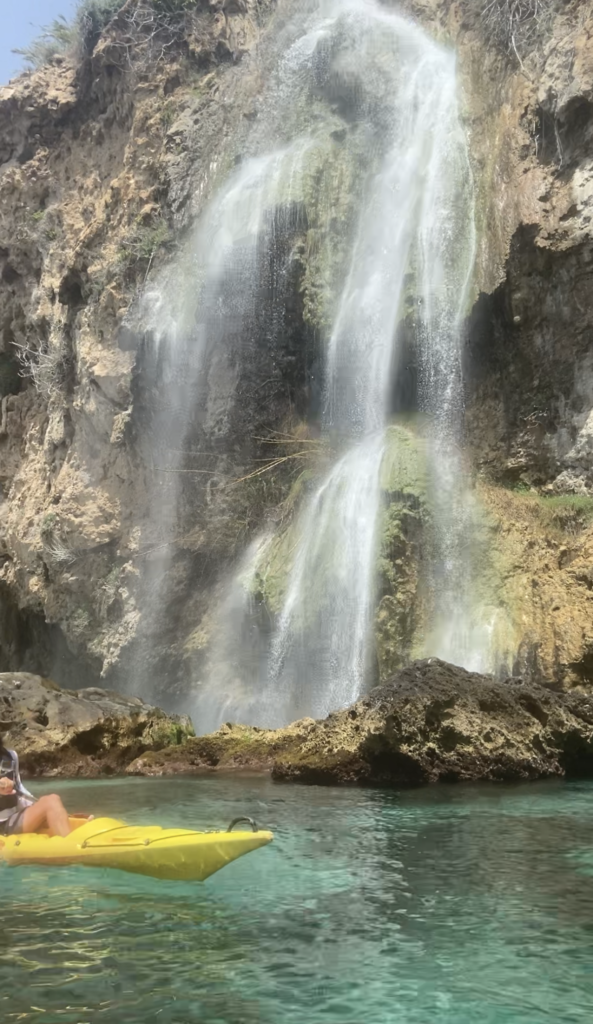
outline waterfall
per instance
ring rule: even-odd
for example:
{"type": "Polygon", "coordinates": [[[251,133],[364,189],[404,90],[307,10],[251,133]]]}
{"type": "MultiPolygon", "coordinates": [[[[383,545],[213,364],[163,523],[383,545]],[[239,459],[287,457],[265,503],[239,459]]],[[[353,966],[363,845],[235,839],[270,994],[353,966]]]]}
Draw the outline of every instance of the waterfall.
{"type": "Polygon", "coordinates": [[[201,732],[213,731],[221,722],[235,719],[237,710],[241,709],[242,720],[246,722],[258,722],[262,715],[262,688],[249,685],[253,680],[265,680],[267,671],[267,649],[265,633],[257,619],[256,600],[249,586],[270,542],[270,535],[262,534],[249,545],[236,572],[228,583],[223,604],[219,611],[211,643],[210,676],[217,684],[209,688],[207,704],[201,706],[199,719],[201,732]]]}
{"type": "MultiPolygon", "coordinates": [[[[295,198],[301,191],[305,157],[316,145],[307,135],[270,152],[249,157],[238,166],[199,220],[186,249],[142,295],[139,317],[153,344],[148,365],[146,386],[152,397],[154,411],[143,443],[156,480],[151,487],[150,520],[145,542],[149,550],[143,593],[144,629],[149,638],[167,626],[162,610],[176,599],[170,584],[177,540],[192,524],[193,509],[207,500],[213,458],[198,452],[198,462],[187,444],[188,436],[206,437],[224,433],[225,404],[216,400],[214,382],[231,391],[235,383],[234,370],[227,355],[233,342],[240,347],[247,332],[259,333],[258,287],[262,262],[282,227],[282,219],[292,217],[295,198]]],[[[266,329],[271,343],[283,327],[281,288],[274,297],[280,310],[266,329]]],[[[151,700],[159,695],[146,687],[153,673],[139,662],[137,687],[151,700]]]]}
{"type": "MultiPolygon", "coordinates": [[[[435,627],[425,639],[425,652],[474,666],[484,638],[468,625],[472,571],[467,542],[473,513],[458,445],[462,409],[461,326],[470,297],[475,245],[472,183],[466,141],[458,113],[455,56],[410,21],[374,0],[298,0],[280,7],[274,42],[267,53],[272,69],[239,165],[217,191],[199,221],[183,259],[146,292],[143,314],[156,340],[157,358],[179,382],[179,406],[168,425],[168,450],[181,449],[190,423],[215,419],[208,382],[231,337],[240,342],[257,324],[262,262],[287,259],[273,254],[280,229],[315,213],[325,248],[313,267],[319,274],[311,290],[325,329],[322,439],[332,458],[324,476],[306,494],[296,518],[281,608],[254,641],[254,594],[271,544],[269,536],[252,543],[226,590],[215,628],[208,676],[200,681],[196,720],[202,731],[230,718],[277,726],[302,715],[321,716],[359,697],[372,670],[372,630],[381,503],[381,470],[400,366],[399,340],[404,317],[411,324],[418,356],[418,404],[426,418],[434,528],[427,561],[435,627]],[[185,407],[191,392],[195,407],[185,407]]],[[[273,334],[283,331],[283,294],[276,291],[273,334]]],[[[172,510],[179,504],[179,487],[173,480],[167,486],[172,510]]]]}
{"type": "MultiPolygon", "coordinates": [[[[457,110],[454,58],[396,15],[388,15],[374,4],[351,5],[352,44],[361,61],[372,53],[393,90],[389,121],[381,126],[389,142],[385,156],[368,185],[351,262],[328,347],[325,428],[350,447],[313,496],[302,517],[301,540],[272,648],[264,720],[275,723],[306,714],[321,716],[356,699],[364,689],[371,626],[382,454],[382,431],[388,419],[398,322],[407,275],[414,260],[417,266],[418,334],[423,350],[421,385],[424,406],[434,419],[434,457],[438,560],[450,573],[460,546],[462,514],[458,511],[461,481],[455,478],[452,450],[460,408],[460,329],[474,258],[474,234],[470,168],[457,110]]],[[[447,636],[455,629],[451,613],[462,596],[441,585],[432,572],[441,633],[447,636]]],[[[450,660],[465,660],[455,639],[448,650],[450,660]]]]}
{"type": "Polygon", "coordinates": [[[283,608],[272,644],[265,704],[258,712],[270,724],[306,716],[319,717],[354,700],[359,696],[367,667],[367,642],[373,604],[373,581],[380,494],[378,483],[383,453],[383,440],[380,433],[368,437],[345,452],[315,492],[303,511],[300,526],[301,537],[283,608]]]}

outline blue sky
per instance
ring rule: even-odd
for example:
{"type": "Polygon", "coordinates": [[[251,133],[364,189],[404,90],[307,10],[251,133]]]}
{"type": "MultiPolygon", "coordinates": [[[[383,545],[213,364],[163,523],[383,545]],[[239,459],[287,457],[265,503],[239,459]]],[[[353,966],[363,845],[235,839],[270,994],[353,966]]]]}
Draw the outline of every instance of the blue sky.
{"type": "Polygon", "coordinates": [[[0,85],[4,84],[24,67],[22,58],[10,51],[14,48],[26,46],[36,36],[40,34],[40,29],[60,15],[71,17],[77,5],[77,0],[0,0],[0,85]]]}

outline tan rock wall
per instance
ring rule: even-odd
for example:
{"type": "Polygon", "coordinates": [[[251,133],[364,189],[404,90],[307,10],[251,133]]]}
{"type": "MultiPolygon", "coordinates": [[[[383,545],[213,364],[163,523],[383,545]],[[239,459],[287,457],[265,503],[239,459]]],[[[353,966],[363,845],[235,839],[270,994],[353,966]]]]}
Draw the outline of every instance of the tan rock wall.
{"type": "Polygon", "coordinates": [[[239,67],[258,37],[258,23],[268,4],[247,0],[227,11],[222,4],[206,5],[196,18],[192,36],[153,65],[136,68],[122,46],[122,22],[130,3],[105,33],[89,59],[59,58],[36,73],[26,72],[0,91],[0,350],[7,354],[14,378],[15,352],[31,352],[31,362],[40,364],[35,382],[25,376],[2,398],[0,426],[0,482],[4,493],[0,513],[1,576],[20,606],[59,625],[80,661],[81,676],[109,670],[134,635],[139,618],[135,591],[144,556],[139,542],[151,487],[134,432],[133,380],[138,354],[121,327],[142,282],[166,254],[168,241],[197,211],[207,195],[213,167],[223,161],[229,134],[251,102],[252,93],[239,67]]]}
{"type": "MultiPolygon", "coordinates": [[[[63,59],[0,90],[0,351],[13,360],[15,344],[47,355],[38,393],[29,379],[13,385],[0,402],[0,576],[16,606],[59,627],[87,677],[126,675],[142,625],[139,585],[149,560],[159,558],[159,537],[151,532],[149,503],[155,480],[141,447],[150,398],[143,377],[142,342],[128,319],[139,287],[160,266],[237,154],[267,67],[252,57],[273,3],[205,4],[186,43],[145,74],[125,66],[117,20],[82,64],[63,59]]],[[[457,45],[464,112],[474,165],[479,246],[474,306],[467,341],[467,445],[486,492],[490,481],[588,494],[593,491],[593,312],[591,307],[593,170],[593,2],[563,4],[548,36],[520,61],[486,45],[479,5],[472,0],[409,0],[406,7],[446,44],[457,45]]],[[[497,537],[514,566],[504,602],[526,608],[523,626],[512,616],[520,650],[542,652],[537,672],[554,674],[564,685],[589,684],[587,619],[590,614],[588,588],[552,559],[545,601],[533,603],[531,547],[502,516],[497,537]],[[556,628],[561,618],[571,629],[556,628]],[[560,600],[561,616],[551,609],[560,600]]],[[[165,631],[158,642],[166,662],[182,663],[187,640],[199,632],[220,567],[282,495],[215,498],[206,516],[185,522],[170,584],[178,614],[175,632],[165,631]]],[[[239,474],[243,451],[219,463],[216,484],[239,474]]],[[[591,533],[579,525],[576,562],[586,564],[591,533]]],[[[188,500],[211,501],[213,493],[188,488],[188,500]]],[[[548,541],[533,527],[543,551],[548,541]]]]}

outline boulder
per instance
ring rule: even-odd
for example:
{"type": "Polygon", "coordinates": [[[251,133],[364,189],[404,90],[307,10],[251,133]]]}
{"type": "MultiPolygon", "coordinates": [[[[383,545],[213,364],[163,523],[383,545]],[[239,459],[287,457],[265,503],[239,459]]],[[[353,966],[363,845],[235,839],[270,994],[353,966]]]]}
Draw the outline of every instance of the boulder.
{"type": "Polygon", "coordinates": [[[122,772],[131,761],[147,751],[173,747],[194,734],[189,718],[167,714],[135,697],[123,696],[112,691],[94,687],[77,690],[64,690],[49,680],[27,673],[0,673],[0,729],[5,745],[18,751],[23,774],[29,775],[94,777],[122,772]]]}
{"type": "Polygon", "coordinates": [[[347,709],[330,715],[325,721],[304,720],[284,729],[272,731],[229,725],[209,736],[191,739],[180,746],[141,756],[126,769],[130,774],[151,775],[219,769],[266,769],[277,779],[316,784],[358,783],[382,786],[418,785],[432,782],[530,780],[549,777],[593,775],[593,696],[581,692],[560,693],[515,677],[502,682],[432,659],[415,662],[347,709]]]}

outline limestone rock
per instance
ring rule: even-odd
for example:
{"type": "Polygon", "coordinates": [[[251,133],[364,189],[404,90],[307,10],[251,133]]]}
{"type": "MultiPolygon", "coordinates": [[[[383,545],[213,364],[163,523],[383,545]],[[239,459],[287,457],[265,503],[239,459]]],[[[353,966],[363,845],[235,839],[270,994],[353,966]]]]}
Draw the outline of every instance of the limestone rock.
{"type": "Polygon", "coordinates": [[[515,677],[502,682],[460,669],[435,659],[415,662],[349,708],[318,722],[304,720],[283,730],[269,731],[226,725],[210,736],[193,739],[179,747],[142,756],[127,768],[129,774],[154,775],[215,769],[270,769],[276,779],[316,784],[358,783],[385,786],[396,786],[455,781],[506,781],[593,774],[593,699],[590,695],[558,693],[515,677]]]}
{"type": "Polygon", "coordinates": [[[135,697],[124,697],[112,691],[94,687],[73,691],[63,690],[53,682],[28,673],[1,673],[0,678],[0,730],[6,745],[17,750],[24,773],[30,775],[95,777],[122,771],[131,760],[146,751],[181,742],[193,734],[193,728],[188,718],[167,714],[135,697]]]}
{"type": "MultiPolygon", "coordinates": [[[[0,553],[0,668],[33,670],[71,684],[73,678],[122,688],[151,669],[177,701],[204,673],[216,602],[227,573],[265,522],[283,523],[275,562],[285,565],[294,506],[289,460],[279,472],[248,480],[270,446],[253,440],[286,429],[321,400],[317,342],[326,313],[322,300],[343,260],[342,247],[325,245],[314,202],[338,210],[337,222],[349,225],[361,177],[343,142],[352,130],[335,111],[327,125],[327,146],[314,148],[334,169],[327,194],[311,194],[283,243],[291,253],[289,319],[280,347],[244,344],[243,330],[230,338],[230,359],[213,363],[206,433],[196,416],[183,477],[164,472],[167,453],[155,463],[150,443],[156,405],[146,327],[131,316],[139,287],[163,270],[174,238],[181,239],[233,166],[249,152],[248,135],[259,116],[262,84],[274,61],[265,34],[289,14],[290,0],[201,0],[188,22],[188,35],[146,74],[129,74],[123,63],[126,13],[112,21],[82,62],[61,58],[0,88],[0,553]],[[17,354],[22,346],[55,358],[61,393],[19,376],[17,354]],[[183,515],[167,548],[150,504],[156,486],[164,509],[181,486],[183,515]],[[163,606],[151,617],[144,599],[159,559],[166,563],[163,606]]],[[[484,485],[526,486],[584,497],[593,495],[593,383],[591,278],[593,271],[593,0],[559,3],[540,43],[519,60],[492,45],[483,33],[482,4],[471,0],[384,0],[386,7],[407,9],[434,37],[457,48],[463,108],[476,184],[476,280],[469,307],[465,375],[465,455],[484,485]]],[[[593,685],[591,560],[593,532],[588,522],[545,531],[501,491],[485,501],[494,524],[486,529],[492,550],[502,546],[503,582],[486,566],[488,589],[512,609],[514,669],[570,687],[593,685]]],[[[420,564],[423,525],[415,479],[401,497],[388,486],[376,618],[377,671],[386,676],[418,652],[412,641],[424,629],[420,564]]],[[[266,611],[277,612],[283,583],[281,573],[269,574],[266,611]]],[[[413,392],[415,358],[402,337],[402,364],[413,392]]]]}

